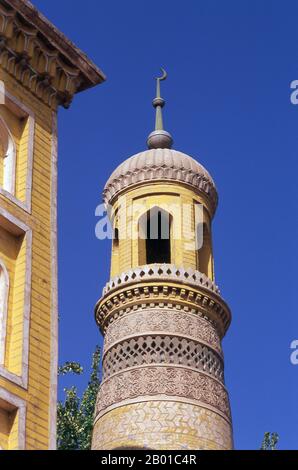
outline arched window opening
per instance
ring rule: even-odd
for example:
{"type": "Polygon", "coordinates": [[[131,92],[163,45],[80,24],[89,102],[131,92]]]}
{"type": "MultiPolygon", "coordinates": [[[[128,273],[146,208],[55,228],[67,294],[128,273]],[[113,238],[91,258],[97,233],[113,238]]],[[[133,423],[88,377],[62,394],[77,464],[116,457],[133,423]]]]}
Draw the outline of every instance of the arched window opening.
{"type": "Polygon", "coordinates": [[[211,245],[211,239],[210,232],[206,223],[197,225],[196,235],[197,241],[197,269],[204,274],[210,278],[212,278],[212,268],[211,245]]]}
{"type": "Polygon", "coordinates": [[[116,227],[115,226],[113,233],[113,246],[116,250],[119,246],[119,229],[116,227]]]}
{"type": "Polygon", "coordinates": [[[119,209],[118,207],[116,210],[111,211],[110,216],[111,225],[112,229],[112,247],[111,268],[111,277],[113,277],[119,274],[119,269],[120,267],[119,260],[119,217],[118,215],[119,209]]]}
{"type": "Polygon", "coordinates": [[[15,192],[15,163],[16,155],[15,144],[11,135],[6,125],[2,119],[0,119],[0,187],[12,194],[16,193],[15,192]]]}
{"type": "Polygon", "coordinates": [[[140,219],[139,224],[139,264],[170,263],[171,263],[171,228],[172,218],[169,213],[158,207],[148,210],[140,219]]]}
{"type": "Polygon", "coordinates": [[[9,283],[9,275],[4,263],[0,259],[0,364],[4,365],[5,353],[6,328],[7,323],[8,305],[9,283]]]}

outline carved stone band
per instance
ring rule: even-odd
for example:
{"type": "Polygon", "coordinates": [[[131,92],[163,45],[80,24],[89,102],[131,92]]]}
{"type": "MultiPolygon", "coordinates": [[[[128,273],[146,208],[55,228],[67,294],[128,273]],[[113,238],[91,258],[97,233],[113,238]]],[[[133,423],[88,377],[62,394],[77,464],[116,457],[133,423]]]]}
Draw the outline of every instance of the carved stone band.
{"type": "Polygon", "coordinates": [[[214,326],[207,320],[194,314],[167,308],[160,309],[148,308],[146,309],[134,311],[122,317],[111,323],[106,330],[104,351],[107,351],[114,343],[127,336],[136,335],[142,335],[147,332],[155,333],[163,331],[167,334],[174,335],[184,335],[207,344],[221,355],[222,353],[219,335],[214,326]]]}
{"type": "Polygon", "coordinates": [[[96,415],[100,414],[103,410],[111,406],[124,400],[145,396],[176,396],[198,401],[217,409],[230,420],[230,407],[227,392],[223,384],[217,380],[203,373],[179,367],[159,366],[150,366],[124,371],[109,378],[102,382],[97,400],[96,409],[96,415]]]}

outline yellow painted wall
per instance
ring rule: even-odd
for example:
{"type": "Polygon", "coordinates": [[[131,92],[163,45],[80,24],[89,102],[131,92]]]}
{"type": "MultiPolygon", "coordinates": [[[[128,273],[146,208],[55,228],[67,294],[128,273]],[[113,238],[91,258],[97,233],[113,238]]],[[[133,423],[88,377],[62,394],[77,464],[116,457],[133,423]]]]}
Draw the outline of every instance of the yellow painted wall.
{"type": "MultiPolygon", "coordinates": [[[[28,388],[25,389],[0,375],[0,387],[25,401],[27,405],[26,420],[26,449],[46,449],[49,445],[50,370],[51,362],[51,291],[52,287],[51,268],[51,175],[52,127],[52,110],[23,87],[5,72],[1,71],[0,79],[4,81],[6,90],[33,112],[35,121],[34,132],[32,197],[32,214],[27,212],[0,193],[0,206],[32,229],[32,272],[29,344],[29,377],[28,388]]],[[[9,314],[7,333],[5,365],[9,371],[19,374],[21,369],[21,348],[23,337],[24,289],[25,284],[26,258],[28,244],[14,235],[9,234],[0,228],[0,258],[4,258],[10,277],[9,314]]],[[[16,197],[24,202],[26,197],[26,187],[28,146],[29,140],[28,121],[21,122],[1,104],[0,114],[6,120],[17,143],[16,197]]],[[[17,424],[11,430],[7,446],[11,448],[17,448],[17,424]]]]}
{"type": "MultiPolygon", "coordinates": [[[[141,187],[128,190],[115,202],[113,208],[117,215],[115,222],[119,231],[119,248],[112,250],[111,267],[111,278],[130,269],[141,265],[144,256],[140,255],[140,250],[144,249],[144,243],[138,239],[138,223],[141,216],[150,209],[156,206],[168,211],[172,216],[171,239],[171,263],[186,268],[200,269],[200,256],[195,249],[191,248],[190,243],[194,242],[195,228],[194,206],[199,203],[203,205],[203,219],[211,235],[211,219],[206,201],[192,190],[179,184],[169,183],[145,184],[141,187]]],[[[210,261],[207,274],[210,279],[214,280],[213,265],[212,246],[210,241],[210,261]]]]}

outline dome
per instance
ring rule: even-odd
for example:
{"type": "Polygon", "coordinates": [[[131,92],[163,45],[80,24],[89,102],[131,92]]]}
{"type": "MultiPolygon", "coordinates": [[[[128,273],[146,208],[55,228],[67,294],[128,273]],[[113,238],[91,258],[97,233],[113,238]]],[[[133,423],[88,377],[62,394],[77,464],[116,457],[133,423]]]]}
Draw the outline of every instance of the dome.
{"type": "Polygon", "coordinates": [[[210,201],[213,212],[215,211],[217,203],[217,193],[214,181],[204,167],[191,157],[179,151],[166,148],[159,148],[157,149],[152,149],[141,152],[129,158],[119,165],[109,178],[105,186],[103,194],[104,202],[108,203],[123,190],[135,185],[146,182],[155,181],[171,181],[180,182],[204,194],[210,201]]]}

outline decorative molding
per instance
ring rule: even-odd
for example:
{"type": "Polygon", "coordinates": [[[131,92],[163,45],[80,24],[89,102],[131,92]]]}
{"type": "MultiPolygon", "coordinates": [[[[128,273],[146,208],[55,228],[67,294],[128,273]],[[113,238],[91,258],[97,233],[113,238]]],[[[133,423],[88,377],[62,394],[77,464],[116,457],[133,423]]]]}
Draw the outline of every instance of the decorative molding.
{"type": "Polygon", "coordinates": [[[156,366],[148,366],[128,370],[118,373],[103,381],[100,387],[96,405],[96,416],[101,413],[104,409],[116,403],[120,404],[124,400],[145,396],[164,395],[168,397],[174,396],[183,397],[209,405],[217,409],[230,420],[230,406],[227,392],[223,384],[214,378],[204,373],[182,367],[156,366]]]}
{"type": "Polygon", "coordinates": [[[26,432],[26,401],[8,391],[0,387],[0,398],[10,405],[11,405],[18,410],[18,450],[25,450],[26,432]]]}
{"type": "Polygon", "coordinates": [[[219,295],[203,286],[191,282],[189,288],[186,279],[179,281],[174,275],[172,281],[169,275],[166,282],[162,279],[150,279],[142,281],[137,279],[132,283],[122,286],[120,280],[118,289],[114,288],[113,291],[109,292],[100,299],[95,308],[95,318],[102,331],[105,332],[108,324],[113,317],[117,318],[122,315],[125,310],[135,308],[136,304],[144,306],[156,303],[160,304],[171,304],[176,306],[180,305],[180,309],[188,311],[194,310],[195,312],[208,318],[216,324],[220,337],[223,337],[231,321],[231,314],[228,306],[219,295]]]}
{"type": "Polygon", "coordinates": [[[163,306],[162,309],[154,308],[142,309],[130,312],[130,314],[120,317],[108,326],[105,333],[104,350],[104,354],[115,344],[121,339],[123,340],[136,335],[160,334],[161,335],[182,336],[199,341],[213,349],[222,356],[222,351],[219,336],[213,324],[209,321],[192,313],[183,312],[163,306]]]}
{"type": "Polygon", "coordinates": [[[135,283],[143,282],[144,281],[159,280],[171,282],[176,282],[197,287],[201,286],[219,295],[220,295],[219,287],[209,278],[205,274],[191,268],[176,267],[175,265],[163,263],[164,264],[154,264],[139,266],[123,273],[113,278],[107,283],[103,289],[103,296],[116,289],[135,283]]]}
{"type": "Polygon", "coordinates": [[[60,104],[67,108],[71,102],[74,94],[104,81],[105,76],[87,57],[52,24],[27,0],[1,0],[0,9],[0,62],[2,67],[19,81],[35,95],[49,106],[55,107],[60,104]]]}
{"type": "Polygon", "coordinates": [[[29,332],[31,308],[31,285],[32,263],[32,230],[28,226],[4,209],[0,207],[0,225],[4,225],[6,230],[14,234],[20,235],[23,234],[26,245],[26,262],[25,279],[24,300],[23,323],[22,358],[22,367],[21,375],[14,374],[8,370],[3,366],[0,365],[0,376],[1,376],[25,389],[28,387],[28,376],[29,354],[29,332]]]}
{"type": "Polygon", "coordinates": [[[171,336],[167,334],[163,335],[151,335],[149,334],[130,338],[119,342],[110,349],[105,352],[103,359],[103,378],[104,380],[110,376],[123,370],[128,368],[149,365],[160,365],[183,366],[205,372],[223,382],[224,382],[223,365],[222,358],[215,352],[211,349],[197,341],[191,340],[183,337],[171,336]]]}
{"type": "Polygon", "coordinates": [[[50,438],[49,445],[49,450],[56,450],[57,414],[57,405],[58,367],[58,276],[57,241],[57,175],[58,153],[57,124],[57,116],[54,111],[52,114],[52,125],[53,129],[52,134],[52,148],[51,171],[52,178],[51,187],[51,282],[52,286],[51,293],[51,355],[50,388],[49,421],[49,434],[50,438]]]}
{"type": "Polygon", "coordinates": [[[205,168],[201,165],[193,158],[181,152],[171,149],[151,149],[137,154],[129,158],[119,165],[109,178],[105,186],[103,193],[103,197],[105,204],[111,204],[114,199],[122,192],[139,184],[143,184],[160,181],[173,181],[177,183],[181,183],[192,188],[197,192],[204,194],[210,204],[211,213],[214,214],[217,206],[218,198],[216,188],[213,180],[205,168]]]}

